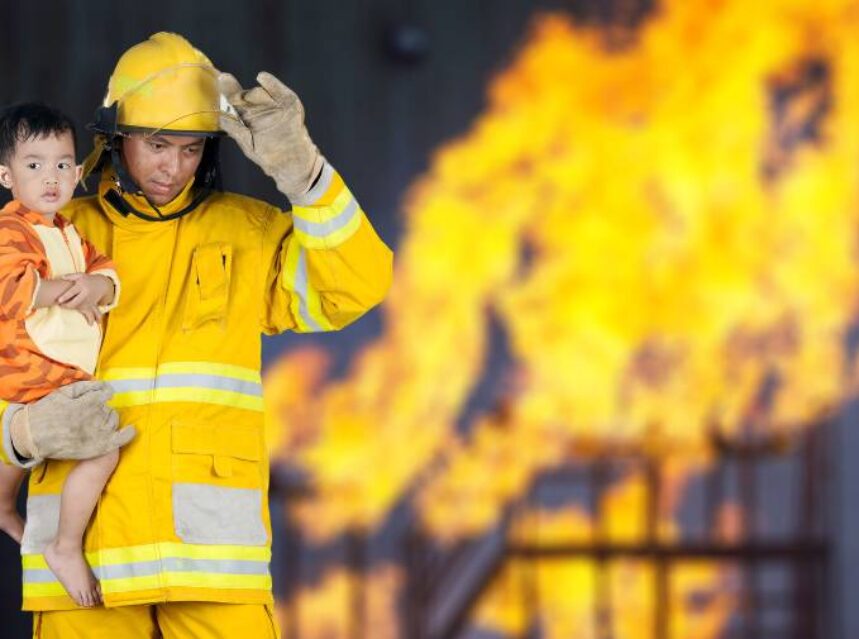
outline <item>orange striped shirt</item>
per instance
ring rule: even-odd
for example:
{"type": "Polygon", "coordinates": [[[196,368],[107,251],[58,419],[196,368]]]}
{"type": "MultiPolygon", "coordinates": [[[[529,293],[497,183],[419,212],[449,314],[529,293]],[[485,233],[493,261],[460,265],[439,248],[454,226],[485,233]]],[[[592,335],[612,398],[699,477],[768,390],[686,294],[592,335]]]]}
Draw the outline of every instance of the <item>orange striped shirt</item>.
{"type": "MultiPolygon", "coordinates": [[[[70,222],[57,214],[52,221],[37,213],[29,210],[17,201],[12,201],[0,211],[0,399],[12,402],[29,402],[37,400],[64,385],[78,381],[92,379],[92,373],[79,367],[44,354],[28,331],[27,320],[37,312],[33,305],[39,281],[56,277],[55,268],[36,229],[38,225],[58,230],[71,254],[74,248],[69,245],[69,234],[77,241],[78,236],[70,222]]],[[[115,279],[112,261],[100,253],[87,240],[79,239],[84,263],[79,266],[72,256],[77,272],[109,271],[115,279]]],[[[93,333],[85,338],[92,339],[93,333]]]]}

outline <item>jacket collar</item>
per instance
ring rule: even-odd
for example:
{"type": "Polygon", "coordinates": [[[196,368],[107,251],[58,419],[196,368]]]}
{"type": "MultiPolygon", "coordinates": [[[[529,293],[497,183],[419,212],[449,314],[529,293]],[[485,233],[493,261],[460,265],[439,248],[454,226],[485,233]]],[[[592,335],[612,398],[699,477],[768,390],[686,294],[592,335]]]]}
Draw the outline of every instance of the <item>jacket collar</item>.
{"type": "MultiPolygon", "coordinates": [[[[147,221],[137,217],[132,214],[124,215],[115,209],[111,203],[105,199],[108,192],[112,190],[118,193],[132,207],[149,215],[157,216],[158,214],[149,203],[141,192],[133,193],[122,192],[117,175],[112,166],[108,165],[103,171],[98,187],[98,198],[102,209],[113,224],[120,227],[138,230],[147,229],[151,230],[162,225],[175,223],[177,219],[161,222],[147,221]]],[[[194,178],[192,177],[179,194],[170,202],[158,208],[162,215],[166,216],[179,211],[190,204],[194,195],[194,178]]]]}
{"type": "Polygon", "coordinates": [[[46,226],[52,228],[64,228],[70,223],[65,218],[58,213],[51,219],[41,213],[31,210],[18,200],[12,200],[6,204],[0,212],[0,214],[8,214],[17,216],[32,224],[46,226]]]}

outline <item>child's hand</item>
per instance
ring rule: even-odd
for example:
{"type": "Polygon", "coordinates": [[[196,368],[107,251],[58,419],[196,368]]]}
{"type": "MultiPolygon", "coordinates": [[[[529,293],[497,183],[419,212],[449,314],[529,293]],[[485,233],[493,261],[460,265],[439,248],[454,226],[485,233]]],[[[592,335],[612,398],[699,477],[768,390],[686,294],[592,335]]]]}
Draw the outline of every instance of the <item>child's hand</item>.
{"type": "Polygon", "coordinates": [[[99,321],[103,315],[96,305],[91,306],[81,306],[76,309],[82,314],[89,325],[91,325],[99,321]]]}
{"type": "Polygon", "coordinates": [[[113,283],[106,276],[95,274],[71,274],[62,277],[62,279],[73,282],[72,286],[57,299],[57,303],[64,308],[77,310],[83,314],[88,323],[92,324],[100,319],[102,314],[98,309],[98,302],[112,293],[113,283]]]}

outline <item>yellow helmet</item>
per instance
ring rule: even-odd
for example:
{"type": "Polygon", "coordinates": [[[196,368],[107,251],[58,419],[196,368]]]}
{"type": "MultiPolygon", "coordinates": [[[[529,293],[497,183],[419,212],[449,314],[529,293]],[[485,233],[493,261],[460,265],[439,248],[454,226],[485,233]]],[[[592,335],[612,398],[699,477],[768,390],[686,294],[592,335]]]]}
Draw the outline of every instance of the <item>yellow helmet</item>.
{"type": "Polygon", "coordinates": [[[110,108],[116,105],[116,128],[121,131],[143,130],[152,132],[161,131],[191,135],[212,135],[219,133],[220,96],[217,84],[217,71],[207,57],[181,36],[174,33],[160,32],[127,50],[120,58],[110,79],[103,107],[110,108]]]}
{"type": "Polygon", "coordinates": [[[121,190],[115,193],[114,206],[124,214],[132,213],[143,219],[157,221],[173,219],[189,212],[214,189],[220,189],[218,152],[220,129],[221,99],[217,83],[218,72],[207,57],[179,34],[160,32],[127,50],[120,58],[110,79],[103,106],[97,109],[95,119],[87,128],[95,133],[93,150],[84,161],[82,180],[109,162],[114,167],[121,190]],[[191,204],[181,211],[164,217],[153,204],[154,215],[136,210],[121,199],[121,192],[136,192],[140,190],[123,165],[116,140],[124,133],[143,132],[150,135],[158,132],[212,137],[205,145],[199,168],[195,177],[197,193],[191,204]]]}

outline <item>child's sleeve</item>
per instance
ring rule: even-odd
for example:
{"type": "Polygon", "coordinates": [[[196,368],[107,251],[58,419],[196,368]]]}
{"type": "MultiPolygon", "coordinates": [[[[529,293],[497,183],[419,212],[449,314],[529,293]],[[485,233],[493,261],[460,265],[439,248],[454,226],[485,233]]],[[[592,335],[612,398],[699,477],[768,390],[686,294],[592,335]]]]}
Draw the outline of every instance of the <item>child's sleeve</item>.
{"type": "Polygon", "coordinates": [[[113,300],[109,304],[98,307],[102,313],[106,313],[110,311],[118,305],[120,294],[120,282],[113,263],[111,259],[97,250],[93,244],[82,238],[82,246],[84,254],[86,266],[86,272],[89,274],[97,274],[105,276],[113,281],[115,289],[113,300]]]}
{"type": "Polygon", "coordinates": [[[39,270],[47,267],[45,256],[39,248],[38,237],[23,224],[13,218],[0,219],[0,320],[21,320],[31,314],[41,281],[39,270]]]}

